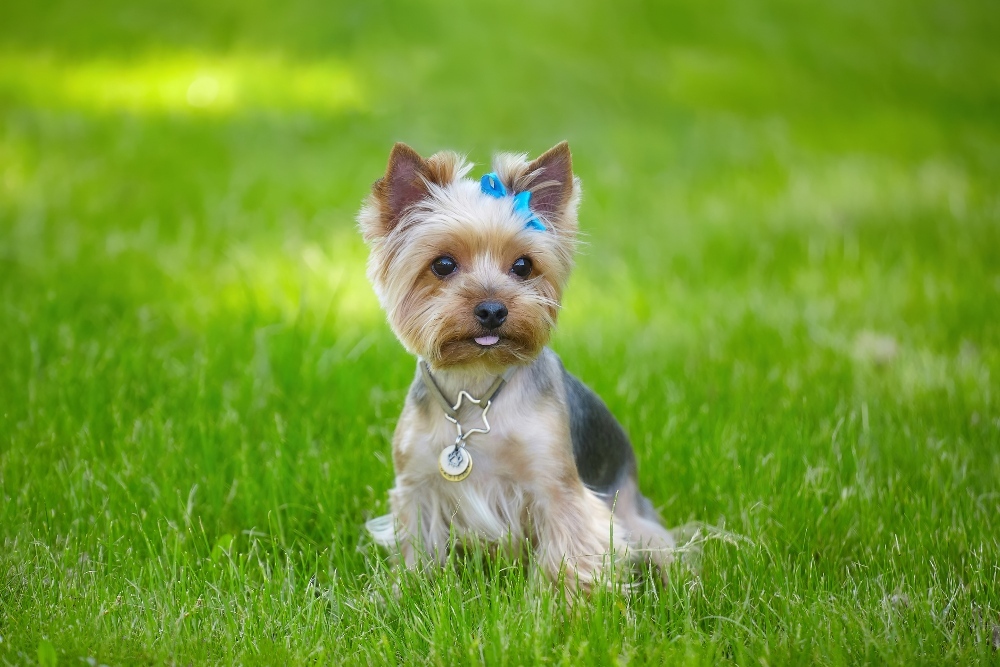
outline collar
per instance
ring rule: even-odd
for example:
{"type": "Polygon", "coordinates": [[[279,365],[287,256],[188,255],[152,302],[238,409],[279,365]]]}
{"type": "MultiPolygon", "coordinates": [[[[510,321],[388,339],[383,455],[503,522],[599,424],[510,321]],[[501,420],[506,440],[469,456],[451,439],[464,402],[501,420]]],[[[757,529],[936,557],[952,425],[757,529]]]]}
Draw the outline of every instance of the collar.
{"type": "MultiPolygon", "coordinates": [[[[449,402],[431,374],[429,366],[422,358],[418,364],[420,368],[423,383],[441,406],[449,418],[454,422],[458,421],[458,409],[462,403],[462,394],[469,395],[464,390],[459,393],[458,402],[453,405],[449,402]]],[[[517,366],[510,366],[504,374],[497,377],[487,390],[485,396],[477,401],[470,396],[473,401],[488,407],[500,392],[513,374],[517,370],[517,366]]]]}

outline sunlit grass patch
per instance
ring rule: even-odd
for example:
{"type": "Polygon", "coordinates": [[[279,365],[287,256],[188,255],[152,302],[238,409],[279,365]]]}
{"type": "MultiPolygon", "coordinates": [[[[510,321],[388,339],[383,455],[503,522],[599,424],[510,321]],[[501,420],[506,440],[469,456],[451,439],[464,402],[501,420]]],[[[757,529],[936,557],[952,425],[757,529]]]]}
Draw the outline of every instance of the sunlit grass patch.
{"type": "Polygon", "coordinates": [[[100,57],[82,60],[50,55],[8,52],[0,54],[0,99],[15,103],[98,112],[165,113],[228,115],[249,110],[299,110],[323,113],[341,113],[365,109],[366,96],[358,73],[346,62],[334,59],[303,61],[285,57],[250,54],[213,55],[194,52],[153,52],[130,58],[100,57]]]}
{"type": "Polygon", "coordinates": [[[333,233],[321,240],[277,239],[270,245],[235,242],[207,267],[190,238],[173,243],[158,243],[156,248],[130,241],[130,234],[119,232],[107,236],[108,257],[126,256],[157,267],[174,285],[177,313],[193,316],[192,324],[227,317],[242,317],[254,311],[261,311],[281,322],[291,323],[301,316],[317,317],[320,321],[331,318],[356,330],[381,326],[384,318],[366,276],[366,250],[355,230],[333,233]]]}

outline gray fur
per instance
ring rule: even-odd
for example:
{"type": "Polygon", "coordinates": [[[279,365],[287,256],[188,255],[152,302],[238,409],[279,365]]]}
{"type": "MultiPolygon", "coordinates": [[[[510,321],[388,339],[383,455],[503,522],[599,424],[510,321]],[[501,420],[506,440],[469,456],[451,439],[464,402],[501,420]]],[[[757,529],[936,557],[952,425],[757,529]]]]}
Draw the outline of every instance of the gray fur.
{"type": "Polygon", "coordinates": [[[419,369],[409,389],[407,400],[417,407],[421,414],[426,417],[432,414],[435,409],[439,410],[441,409],[430,394],[429,390],[425,385],[419,369]]]}
{"type": "Polygon", "coordinates": [[[651,502],[638,491],[636,458],[627,434],[600,397],[563,367],[562,370],[566,401],[568,405],[574,458],[578,472],[585,485],[603,497],[610,506],[620,499],[617,494],[633,492],[635,506],[641,516],[660,523],[659,517],[651,502]]]}
{"type": "Polygon", "coordinates": [[[524,368],[524,372],[528,374],[528,378],[524,385],[524,391],[529,402],[536,402],[546,397],[556,396],[559,375],[562,371],[562,365],[555,353],[546,349],[535,362],[524,368]]]}

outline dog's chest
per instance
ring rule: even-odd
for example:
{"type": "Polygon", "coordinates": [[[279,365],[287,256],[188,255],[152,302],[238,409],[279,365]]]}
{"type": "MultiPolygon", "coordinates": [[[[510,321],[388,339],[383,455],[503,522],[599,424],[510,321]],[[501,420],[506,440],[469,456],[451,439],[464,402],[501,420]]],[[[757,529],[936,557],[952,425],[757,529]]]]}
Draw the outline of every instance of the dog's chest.
{"type": "MultiPolygon", "coordinates": [[[[449,529],[498,541],[506,535],[526,535],[525,518],[531,514],[531,508],[557,480],[569,479],[575,471],[569,429],[569,417],[564,403],[557,394],[539,392],[537,381],[527,382],[528,372],[514,376],[491,406],[484,421],[481,409],[473,405],[462,406],[457,417],[464,433],[489,426],[488,433],[471,433],[461,446],[472,462],[468,475],[458,481],[441,474],[440,463],[442,453],[454,449],[460,430],[446,417],[443,407],[430,396],[412,391],[402,415],[394,442],[397,486],[421,516],[428,518],[430,526],[439,526],[446,534],[449,529]]],[[[445,397],[457,396],[461,387],[444,387],[445,397]]],[[[485,387],[468,387],[473,396],[483,396],[485,387]]]]}
{"type": "MultiPolygon", "coordinates": [[[[469,475],[459,481],[448,480],[438,469],[441,452],[455,447],[457,428],[439,413],[412,421],[397,440],[396,462],[405,462],[397,470],[397,486],[413,489],[412,497],[429,525],[441,525],[443,530],[474,536],[496,542],[511,534],[525,536],[524,516],[531,499],[535,480],[524,472],[524,462],[532,456],[527,450],[525,437],[533,428],[529,420],[513,418],[509,405],[506,414],[491,411],[488,415],[490,433],[474,433],[464,442],[465,454],[473,460],[469,475]]],[[[472,428],[483,425],[476,412],[462,412],[460,420],[464,427],[472,428]]]]}
{"type": "Polygon", "coordinates": [[[465,405],[458,415],[463,432],[489,427],[489,433],[471,433],[463,444],[472,461],[472,471],[463,482],[450,482],[439,473],[439,459],[444,449],[454,447],[459,433],[458,427],[446,418],[444,411],[436,404],[422,406],[408,405],[396,439],[397,476],[420,479],[424,484],[433,481],[434,485],[476,484],[494,480],[517,483],[532,483],[533,471],[549,468],[553,460],[563,461],[568,453],[571,457],[571,444],[568,439],[568,417],[559,404],[551,400],[535,401],[514,382],[491,406],[484,421],[482,409],[465,405]]]}
{"type": "MultiPolygon", "coordinates": [[[[401,439],[401,452],[407,461],[408,471],[397,471],[397,473],[409,472],[438,481],[445,487],[470,481],[474,483],[485,478],[510,479],[516,476],[516,466],[511,465],[523,456],[523,438],[525,433],[506,415],[495,409],[486,414],[490,429],[488,433],[472,433],[464,441],[459,439],[459,430],[457,426],[435,412],[414,424],[408,436],[401,439]],[[463,448],[472,461],[472,471],[464,482],[452,482],[444,478],[439,472],[439,460],[442,452],[453,448],[457,445],[463,448]]],[[[462,410],[459,422],[466,433],[471,429],[484,429],[486,424],[479,409],[462,410]]]]}

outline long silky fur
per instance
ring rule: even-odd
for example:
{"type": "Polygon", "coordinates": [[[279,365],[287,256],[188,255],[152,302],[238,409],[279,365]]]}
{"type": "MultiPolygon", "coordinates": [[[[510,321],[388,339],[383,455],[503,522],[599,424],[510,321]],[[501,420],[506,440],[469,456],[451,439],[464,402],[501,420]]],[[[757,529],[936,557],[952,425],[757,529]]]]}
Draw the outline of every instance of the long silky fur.
{"type": "MultiPolygon", "coordinates": [[[[396,481],[390,493],[391,514],[368,522],[373,541],[397,553],[406,565],[444,560],[451,537],[478,540],[517,555],[530,543],[540,568],[555,580],[567,571],[569,584],[589,588],[604,577],[613,554],[653,548],[665,554],[673,544],[668,532],[648,520],[634,503],[623,503],[620,511],[583,485],[575,465],[561,362],[546,346],[558,316],[563,290],[572,268],[577,239],[580,182],[571,172],[568,146],[561,144],[531,163],[525,155],[498,154],[491,166],[511,193],[530,189],[546,231],[525,229],[525,220],[513,211],[512,199],[483,196],[478,181],[464,178],[472,166],[460,155],[448,152],[422,160],[412,149],[397,144],[384,178],[379,181],[357,216],[370,250],[368,274],[393,330],[408,351],[428,362],[449,402],[463,389],[479,397],[499,373],[512,366],[519,367],[490,410],[491,433],[471,437],[466,444],[474,462],[471,476],[458,483],[443,480],[437,469],[438,454],[455,440],[455,429],[416,376],[392,440],[396,481]],[[485,334],[472,316],[474,306],[486,298],[504,301],[509,311],[498,345],[480,349],[471,339],[485,334]],[[460,270],[442,279],[430,272],[432,261],[443,254],[455,257],[460,270]],[[511,263],[521,255],[531,258],[534,268],[529,279],[519,280],[510,273],[511,263]]],[[[461,419],[475,422],[479,413],[467,409],[461,419]]]]}

